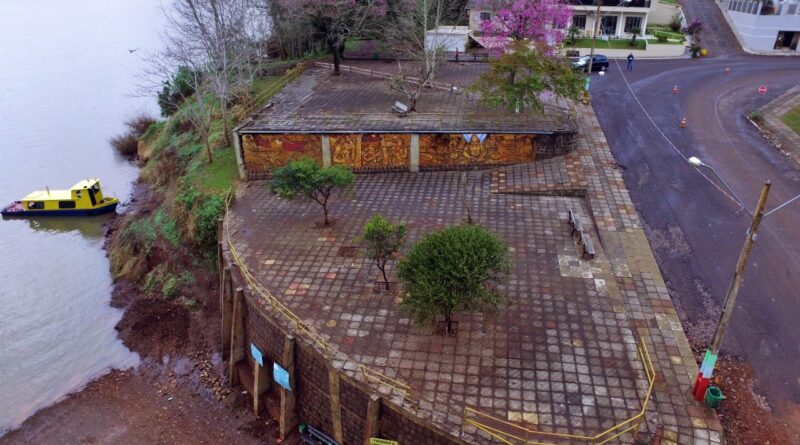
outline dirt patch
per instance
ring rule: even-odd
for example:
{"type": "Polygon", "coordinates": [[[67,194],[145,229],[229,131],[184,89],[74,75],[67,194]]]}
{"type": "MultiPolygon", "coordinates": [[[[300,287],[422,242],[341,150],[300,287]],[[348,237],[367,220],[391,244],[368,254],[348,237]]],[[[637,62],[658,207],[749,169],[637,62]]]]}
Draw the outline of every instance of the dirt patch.
{"type": "Polygon", "coordinates": [[[190,317],[188,309],[161,299],[145,298],[133,302],[125,312],[122,319],[116,327],[124,343],[130,348],[145,356],[158,359],[166,354],[172,355],[186,353],[185,349],[188,345],[186,340],[189,336],[190,317]]]}
{"type": "Polygon", "coordinates": [[[717,375],[716,379],[726,398],[717,411],[724,428],[724,434],[727,444],[777,444],[800,443],[800,435],[787,424],[776,419],[766,400],[754,387],[753,373],[752,369],[747,363],[731,357],[722,356],[717,366],[717,375]]]}

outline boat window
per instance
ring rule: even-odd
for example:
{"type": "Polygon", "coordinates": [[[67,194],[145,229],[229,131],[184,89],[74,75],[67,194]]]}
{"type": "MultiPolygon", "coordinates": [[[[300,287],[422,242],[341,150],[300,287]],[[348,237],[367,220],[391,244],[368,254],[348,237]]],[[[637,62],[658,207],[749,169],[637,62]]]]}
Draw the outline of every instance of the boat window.
{"type": "Polygon", "coordinates": [[[44,202],[41,202],[31,201],[29,202],[28,203],[28,208],[31,209],[44,209],[44,202]]]}
{"type": "Polygon", "coordinates": [[[76,208],[76,203],[73,201],[59,201],[58,204],[59,209],[71,209],[76,208]]]}

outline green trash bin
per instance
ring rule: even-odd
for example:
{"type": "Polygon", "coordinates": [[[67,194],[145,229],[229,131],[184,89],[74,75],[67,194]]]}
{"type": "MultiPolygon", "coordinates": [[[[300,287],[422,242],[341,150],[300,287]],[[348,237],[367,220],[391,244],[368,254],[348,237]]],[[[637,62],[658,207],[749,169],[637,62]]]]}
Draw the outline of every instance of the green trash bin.
{"type": "Polygon", "coordinates": [[[709,407],[716,409],[725,398],[720,388],[713,386],[709,386],[706,391],[705,402],[709,407]]]}

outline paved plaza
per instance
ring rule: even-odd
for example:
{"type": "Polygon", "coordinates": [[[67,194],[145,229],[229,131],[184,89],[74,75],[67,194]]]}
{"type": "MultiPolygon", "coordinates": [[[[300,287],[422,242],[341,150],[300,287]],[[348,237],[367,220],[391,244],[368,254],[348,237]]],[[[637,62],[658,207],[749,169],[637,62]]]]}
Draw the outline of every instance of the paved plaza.
{"type": "MultiPolygon", "coordinates": [[[[721,427],[714,413],[691,399],[690,389],[697,367],[630,198],[591,108],[579,107],[581,133],[577,152],[530,164],[465,172],[391,173],[359,175],[352,189],[335,195],[331,209],[334,225],[321,228],[322,210],[315,202],[286,201],[270,193],[264,182],[250,182],[243,188],[227,223],[235,247],[258,282],[336,348],[334,366],[357,377],[360,364],[409,386],[404,402],[416,405],[418,416],[471,443],[489,443],[487,434],[463,424],[466,407],[531,430],[593,436],[638,414],[649,385],[636,344],[641,337],[648,345],[656,372],[655,391],[642,429],[663,443],[719,443],[721,427]],[[365,257],[359,238],[365,221],[376,213],[409,225],[405,250],[428,232],[466,221],[468,216],[507,241],[514,267],[511,277],[501,288],[509,300],[497,316],[459,315],[457,337],[435,336],[429,327],[416,326],[398,306],[400,291],[381,292],[379,270],[365,257]],[[570,209],[580,216],[597,252],[594,260],[584,260],[567,221],[570,209]]],[[[559,442],[549,437],[530,437],[544,441],[559,442]]],[[[632,443],[631,434],[617,440],[632,443]]]]}

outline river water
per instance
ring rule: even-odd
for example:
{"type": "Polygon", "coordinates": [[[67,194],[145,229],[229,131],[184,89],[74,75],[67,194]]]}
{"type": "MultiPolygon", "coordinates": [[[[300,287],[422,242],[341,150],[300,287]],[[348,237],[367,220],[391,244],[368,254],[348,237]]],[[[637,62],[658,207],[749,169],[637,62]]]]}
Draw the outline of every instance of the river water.
{"type": "MultiPolygon", "coordinates": [[[[85,177],[100,177],[105,192],[128,200],[138,169],[114,154],[107,144],[108,138],[123,131],[123,120],[137,110],[150,110],[154,116],[158,112],[153,98],[133,97],[143,63],[140,55],[158,48],[163,20],[160,0],[0,0],[0,187],[0,206],[20,198],[33,190],[67,188],[85,177]]],[[[48,406],[114,368],[127,368],[138,365],[139,357],[124,346],[113,329],[123,312],[109,306],[112,284],[103,244],[103,224],[109,217],[83,219],[0,220],[0,434],[15,427],[39,409],[48,406]]]]}

